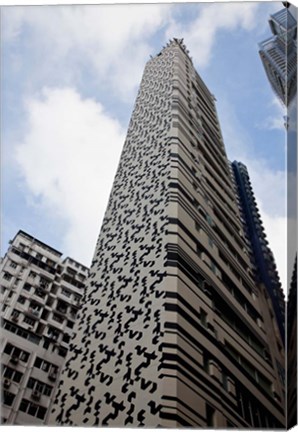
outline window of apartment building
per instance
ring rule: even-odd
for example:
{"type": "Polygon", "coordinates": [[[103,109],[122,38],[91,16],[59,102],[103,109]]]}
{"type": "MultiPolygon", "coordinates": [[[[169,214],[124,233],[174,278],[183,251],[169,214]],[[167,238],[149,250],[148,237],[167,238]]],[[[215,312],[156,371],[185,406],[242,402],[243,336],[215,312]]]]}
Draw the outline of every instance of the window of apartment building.
{"type": "Polygon", "coordinates": [[[70,335],[68,334],[64,334],[62,340],[63,342],[68,343],[69,343],[70,339],[70,335]]]}
{"type": "Polygon", "coordinates": [[[8,391],[4,390],[2,396],[2,403],[5,405],[10,406],[12,405],[15,398],[15,395],[12,393],[8,391]]]}
{"type": "Polygon", "coordinates": [[[55,365],[39,357],[36,357],[35,361],[34,366],[35,367],[44,371],[45,372],[50,372],[53,374],[57,374],[58,372],[58,367],[55,365]]]}
{"type": "Polygon", "coordinates": [[[17,302],[21,303],[19,304],[24,304],[26,300],[26,297],[25,297],[21,295],[20,295],[17,300],[17,302]]]}
{"type": "Polygon", "coordinates": [[[202,309],[200,309],[200,320],[202,325],[206,327],[207,325],[207,313],[202,309]]]}
{"type": "Polygon", "coordinates": [[[47,279],[43,277],[40,277],[40,281],[39,283],[40,287],[45,288],[43,289],[47,289],[50,283],[51,282],[47,279]]]}
{"type": "Polygon", "coordinates": [[[42,289],[38,288],[36,288],[35,292],[33,293],[37,296],[43,299],[45,298],[47,294],[42,289]]]}
{"type": "Polygon", "coordinates": [[[63,287],[61,289],[61,293],[67,297],[70,297],[71,296],[71,292],[63,287]]]}
{"type": "Polygon", "coordinates": [[[43,255],[37,252],[36,253],[35,255],[36,259],[41,260],[42,260],[43,256],[43,255]]]}
{"type": "Polygon", "coordinates": [[[74,327],[74,323],[71,321],[67,321],[66,326],[72,329],[74,327]]]}
{"type": "Polygon", "coordinates": [[[62,301],[58,300],[56,308],[58,312],[65,314],[67,311],[67,305],[68,307],[67,303],[66,303],[62,301]]]}
{"type": "Polygon", "coordinates": [[[43,420],[45,417],[46,412],[46,408],[31,402],[23,398],[20,404],[19,410],[28,414],[29,415],[36,417],[43,420]]]}
{"type": "Polygon", "coordinates": [[[46,396],[51,396],[52,391],[53,387],[34,378],[30,377],[28,381],[27,387],[30,389],[37,391],[42,394],[46,396]]]}
{"type": "Polygon", "coordinates": [[[23,374],[20,372],[13,369],[6,365],[3,365],[2,368],[2,376],[7,379],[11,380],[17,383],[18,383],[21,381],[23,374]]]}
{"type": "Polygon", "coordinates": [[[78,303],[80,302],[81,296],[74,294],[74,301],[78,303]]]}
{"type": "Polygon", "coordinates": [[[59,338],[59,334],[60,332],[56,329],[52,327],[49,327],[48,330],[48,336],[53,339],[57,340],[59,338]]]}
{"type": "Polygon", "coordinates": [[[206,422],[208,427],[210,427],[215,426],[215,409],[211,406],[207,404],[206,405],[206,422]]]}
{"type": "Polygon", "coordinates": [[[54,266],[55,264],[56,263],[52,260],[48,258],[47,259],[46,263],[50,266],[54,266]]]}
{"type": "Polygon", "coordinates": [[[13,309],[11,316],[13,319],[17,319],[20,315],[20,311],[19,311],[15,309],[13,309]]]}
{"type": "Polygon", "coordinates": [[[27,316],[25,316],[23,320],[23,322],[31,326],[34,326],[36,322],[37,321],[27,316]]]}
{"type": "Polygon", "coordinates": [[[71,318],[75,319],[77,314],[77,310],[75,308],[71,308],[70,312],[71,318]]]}
{"type": "Polygon", "coordinates": [[[7,309],[8,305],[4,304],[2,306],[2,312],[3,312],[7,309]]]}
{"type": "Polygon", "coordinates": [[[53,320],[59,323],[63,323],[64,319],[63,317],[59,315],[54,313],[52,317],[53,320]]]}
{"type": "Polygon", "coordinates": [[[25,244],[21,243],[19,243],[18,247],[20,250],[24,250],[26,246],[25,244]]]}
{"type": "Polygon", "coordinates": [[[25,282],[23,289],[29,292],[31,290],[32,286],[30,284],[26,283],[25,282]]]}
{"type": "Polygon", "coordinates": [[[66,357],[67,353],[67,349],[59,347],[58,350],[58,352],[57,352],[59,356],[64,357],[62,358],[66,357]]]}
{"type": "Polygon", "coordinates": [[[34,311],[40,312],[42,308],[42,306],[36,302],[34,301],[33,300],[30,304],[30,308],[33,312],[34,311]]]}
{"type": "Polygon", "coordinates": [[[39,344],[40,340],[40,337],[21,328],[12,324],[11,322],[4,320],[3,328],[10,332],[14,333],[23,338],[26,339],[30,340],[32,343],[39,344]]]}
{"type": "Polygon", "coordinates": [[[5,353],[12,356],[11,357],[17,358],[22,361],[26,363],[28,361],[30,353],[17,347],[9,343],[7,343],[4,349],[4,353],[5,353]]]}
{"type": "Polygon", "coordinates": [[[31,270],[29,274],[29,278],[30,276],[33,280],[34,279],[37,277],[37,273],[31,270]]]}
{"type": "Polygon", "coordinates": [[[10,281],[12,279],[12,275],[10,273],[6,272],[4,272],[3,279],[8,280],[6,281],[10,281]]]}
{"type": "Polygon", "coordinates": [[[1,294],[4,294],[6,290],[6,286],[5,288],[2,284],[1,287],[1,294]]]}
{"type": "Polygon", "coordinates": [[[13,261],[10,261],[9,266],[15,269],[16,267],[17,269],[17,263],[13,261]]]}

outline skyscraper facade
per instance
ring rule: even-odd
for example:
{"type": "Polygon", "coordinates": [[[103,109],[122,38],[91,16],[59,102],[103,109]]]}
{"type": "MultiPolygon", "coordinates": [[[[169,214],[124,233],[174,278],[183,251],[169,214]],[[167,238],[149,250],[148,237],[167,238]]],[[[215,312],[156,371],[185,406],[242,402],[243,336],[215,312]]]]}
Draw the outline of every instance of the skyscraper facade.
{"type": "Polygon", "coordinates": [[[284,363],[282,344],[275,333],[265,292],[255,281],[254,268],[250,258],[251,245],[245,234],[235,179],[226,154],[215,107],[215,99],[195,70],[183,41],[174,39],[146,65],[94,256],[85,294],[57,392],[49,424],[90,426],[205,427],[284,427],[284,383],[276,365],[284,363]]]}
{"type": "Polygon", "coordinates": [[[2,319],[1,342],[1,385],[2,390],[1,423],[9,425],[33,425],[44,424],[49,416],[55,390],[58,383],[59,375],[67,353],[69,342],[73,329],[76,316],[84,288],[84,281],[88,272],[86,267],[70,258],[66,258],[62,261],[60,252],[38,240],[23,231],[19,231],[12,241],[0,267],[2,307],[1,315],[2,319]]]}
{"type": "Polygon", "coordinates": [[[267,39],[259,44],[259,53],[265,69],[269,81],[275,93],[285,106],[289,106],[295,95],[297,90],[297,22],[287,6],[273,15],[271,15],[269,22],[270,28],[273,36],[267,39]]]}

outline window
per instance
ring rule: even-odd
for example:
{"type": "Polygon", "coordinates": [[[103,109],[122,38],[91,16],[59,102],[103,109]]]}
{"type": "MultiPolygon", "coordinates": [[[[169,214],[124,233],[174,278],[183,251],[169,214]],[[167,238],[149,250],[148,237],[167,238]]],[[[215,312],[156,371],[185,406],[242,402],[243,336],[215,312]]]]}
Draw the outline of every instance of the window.
{"type": "Polygon", "coordinates": [[[37,288],[34,293],[35,295],[41,298],[45,298],[46,297],[46,293],[42,290],[43,289],[37,288]]]}
{"type": "Polygon", "coordinates": [[[21,303],[19,304],[24,304],[26,300],[26,297],[25,297],[21,295],[20,295],[17,300],[17,302],[21,303]]]}
{"type": "Polygon", "coordinates": [[[33,271],[30,271],[29,276],[30,277],[33,279],[35,279],[35,278],[37,275],[37,273],[33,271]]]}
{"type": "Polygon", "coordinates": [[[15,395],[12,393],[4,390],[3,393],[2,403],[6,405],[10,406],[12,405],[15,398],[15,395]]]}
{"type": "Polygon", "coordinates": [[[9,266],[15,269],[16,267],[17,269],[17,263],[13,261],[10,261],[10,262],[9,266]]]}
{"type": "Polygon", "coordinates": [[[18,383],[21,381],[23,375],[22,373],[11,368],[5,365],[2,370],[2,376],[15,382],[18,383]]]}
{"type": "Polygon", "coordinates": [[[45,289],[48,288],[50,281],[43,277],[40,277],[40,286],[45,289]]]}
{"type": "Polygon", "coordinates": [[[12,279],[12,275],[6,272],[5,272],[3,276],[4,279],[8,281],[10,281],[12,279]]]}
{"type": "Polygon", "coordinates": [[[58,347],[60,348],[58,350],[58,355],[62,357],[66,357],[67,353],[67,349],[63,348],[58,347]]]}
{"type": "Polygon", "coordinates": [[[12,318],[18,318],[20,314],[20,312],[18,310],[14,309],[13,308],[12,315],[11,314],[12,318]]]}
{"type": "Polygon", "coordinates": [[[206,405],[206,422],[208,427],[216,426],[215,425],[215,409],[209,405],[207,403],[206,405]]]}
{"type": "Polygon", "coordinates": [[[207,313],[202,309],[200,309],[200,320],[202,325],[206,327],[207,325],[207,313]]]}
{"type": "Polygon", "coordinates": [[[30,284],[26,283],[25,282],[23,289],[27,291],[30,291],[32,287],[30,284]]]}
{"type": "Polygon", "coordinates": [[[70,321],[67,321],[67,322],[66,326],[72,329],[74,327],[74,323],[70,321]]]}
{"type": "Polygon", "coordinates": [[[58,372],[58,367],[55,365],[39,357],[37,357],[33,366],[44,371],[45,372],[51,372],[51,374],[57,374],[58,372]]]}
{"type": "Polygon", "coordinates": [[[37,321],[27,316],[25,316],[25,319],[24,317],[23,322],[31,326],[34,326],[36,322],[37,321]]]}
{"type": "Polygon", "coordinates": [[[34,343],[38,345],[40,341],[41,338],[38,336],[12,324],[11,322],[4,320],[3,328],[6,329],[6,330],[16,334],[21,337],[25,339],[27,339],[34,343]]]}
{"type": "Polygon", "coordinates": [[[46,412],[46,408],[39,405],[37,405],[25,399],[22,399],[19,409],[21,411],[26,413],[30,415],[38,418],[43,420],[45,417],[46,412]]]}
{"type": "Polygon", "coordinates": [[[52,327],[49,327],[48,330],[48,336],[53,339],[56,340],[59,338],[59,331],[52,327]]]}
{"type": "Polygon", "coordinates": [[[64,319],[64,318],[59,315],[55,314],[53,314],[52,318],[53,320],[58,322],[59,323],[63,323],[64,319]]]}
{"type": "Polygon", "coordinates": [[[51,396],[52,391],[53,387],[49,385],[31,377],[30,377],[28,382],[27,387],[33,390],[37,391],[42,394],[46,396],[51,396]]]}
{"type": "Polygon", "coordinates": [[[68,334],[64,334],[62,340],[64,342],[69,343],[70,339],[70,335],[68,334]]]}
{"type": "Polygon", "coordinates": [[[9,343],[7,343],[4,349],[4,353],[5,353],[12,356],[10,357],[14,357],[17,358],[26,363],[28,361],[30,353],[21,349],[16,347],[9,343]]]}
{"type": "Polygon", "coordinates": [[[69,297],[71,296],[71,292],[68,290],[62,287],[61,289],[61,293],[66,296],[69,297]]]}

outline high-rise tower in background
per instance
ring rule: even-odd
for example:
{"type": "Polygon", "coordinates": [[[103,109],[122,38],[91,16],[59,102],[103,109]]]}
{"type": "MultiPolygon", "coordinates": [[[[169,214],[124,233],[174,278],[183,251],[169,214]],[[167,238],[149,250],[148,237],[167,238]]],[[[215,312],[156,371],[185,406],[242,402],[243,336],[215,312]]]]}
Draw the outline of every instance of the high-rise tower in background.
{"type": "Polygon", "coordinates": [[[297,89],[297,22],[287,6],[270,17],[269,23],[273,36],[260,43],[260,49],[259,53],[261,58],[268,78],[273,90],[286,107],[289,105],[295,96],[297,89]]]}
{"type": "Polygon", "coordinates": [[[44,424],[49,415],[60,372],[66,356],[71,335],[79,305],[84,289],[84,281],[88,273],[88,268],[69,258],[61,259],[62,254],[56,250],[22,231],[19,231],[13,240],[0,266],[2,307],[1,354],[2,395],[1,424],[16,425],[44,424]]]}
{"type": "Polygon", "coordinates": [[[252,258],[255,263],[256,269],[256,279],[259,284],[263,284],[271,300],[278,327],[283,343],[285,342],[285,297],[282,289],[273,254],[268,244],[260,215],[246,166],[243,163],[234,161],[232,165],[239,194],[240,202],[248,238],[250,239],[252,250],[252,258]]]}
{"type": "Polygon", "coordinates": [[[255,279],[250,240],[246,237],[235,179],[226,155],[215,106],[215,99],[195,70],[183,41],[174,39],[146,65],[92,264],[85,294],[56,396],[50,424],[167,427],[195,426],[284,428],[284,360],[282,342],[276,327],[271,301],[255,279]]]}

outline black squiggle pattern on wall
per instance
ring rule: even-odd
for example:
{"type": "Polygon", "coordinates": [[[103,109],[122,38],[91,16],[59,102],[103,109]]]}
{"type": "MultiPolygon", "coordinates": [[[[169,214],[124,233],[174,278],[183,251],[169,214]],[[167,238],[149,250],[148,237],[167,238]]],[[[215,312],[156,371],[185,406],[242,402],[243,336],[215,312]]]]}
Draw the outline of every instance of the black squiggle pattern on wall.
{"type": "Polygon", "coordinates": [[[161,351],[160,346],[163,335],[163,312],[164,294],[163,283],[165,276],[167,212],[170,171],[171,140],[170,135],[173,84],[172,79],[175,62],[175,51],[171,47],[164,50],[162,56],[158,56],[147,63],[131,120],[101,231],[98,240],[83,305],[80,311],[66,366],[61,376],[61,380],[50,422],[63,425],[144,426],[156,426],[160,424],[159,415],[162,392],[158,368],[161,361],[161,351]]]}

